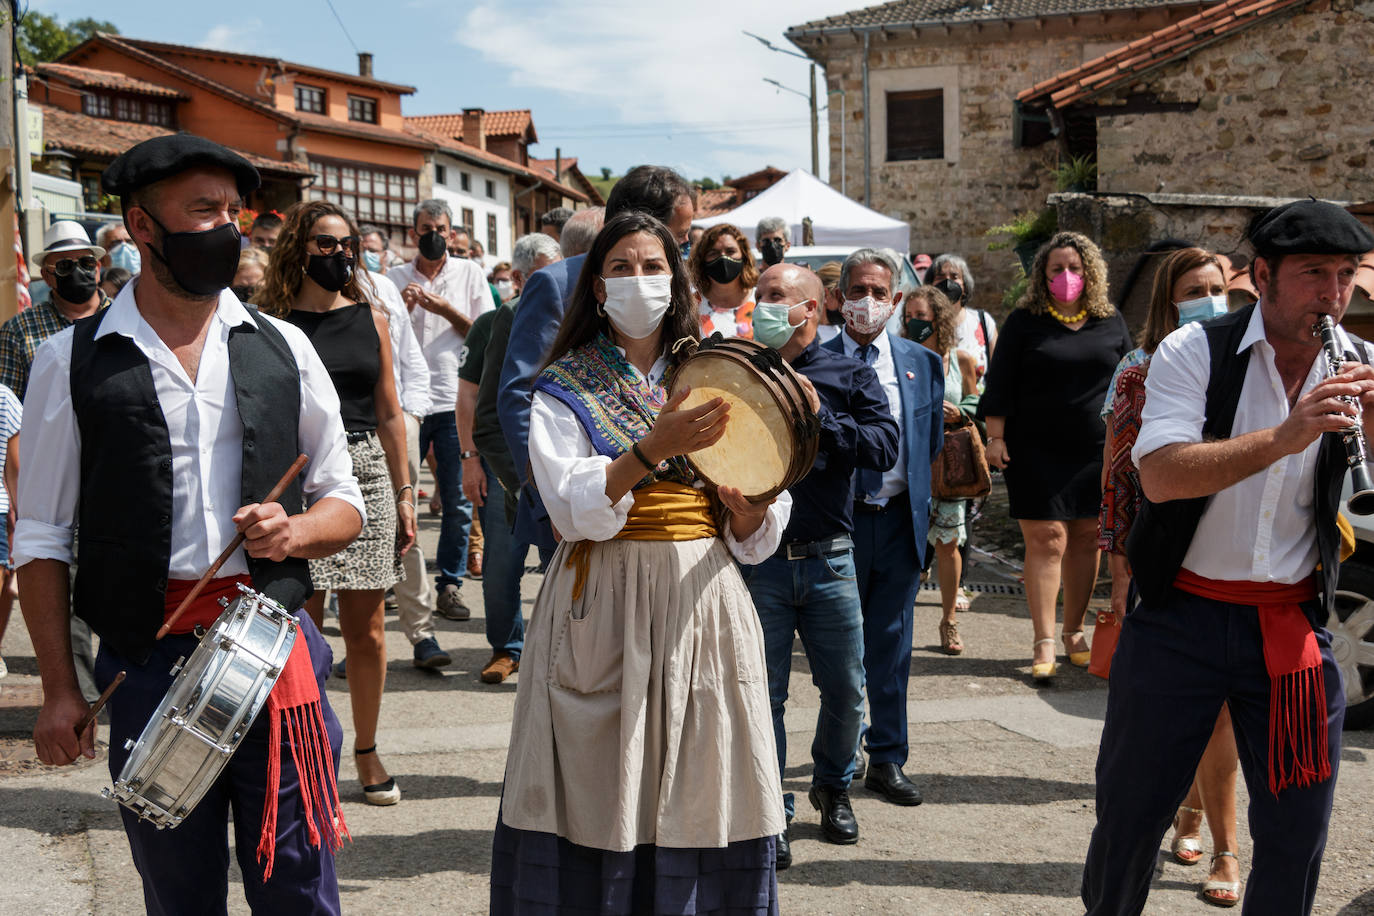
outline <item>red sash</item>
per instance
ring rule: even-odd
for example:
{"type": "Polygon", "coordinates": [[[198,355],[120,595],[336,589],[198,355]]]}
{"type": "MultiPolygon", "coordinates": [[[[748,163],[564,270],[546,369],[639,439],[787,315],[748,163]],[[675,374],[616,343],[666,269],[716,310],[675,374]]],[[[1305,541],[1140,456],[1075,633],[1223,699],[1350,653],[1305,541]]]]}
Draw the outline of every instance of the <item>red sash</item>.
{"type": "MultiPolygon", "coordinates": [[[[306,640],[299,634],[264,707],[270,723],[266,793],[257,856],[264,865],[263,881],[271,877],[275,855],[278,798],[280,791],[280,752],[282,727],[285,723],[297,774],[309,843],[319,847],[322,833],[333,852],[338,850],[349,835],[338,796],[329,737],[323,722],[320,694],[306,640]]],[[[170,632],[180,634],[192,632],[197,626],[210,628],[224,611],[218,600],[225,597],[232,602],[238,595],[238,585],[252,586],[247,575],[211,579],[170,632]]],[[[195,585],[195,580],[169,580],[165,598],[165,613],[168,617],[195,585]]]]}
{"type": "Polygon", "coordinates": [[[1269,737],[1269,789],[1275,795],[1289,786],[1302,787],[1331,778],[1322,658],[1315,634],[1299,603],[1318,597],[1315,576],[1294,584],[1212,580],[1181,568],[1173,585],[1180,590],[1213,600],[1257,607],[1266,666],[1271,682],[1269,737]]]}

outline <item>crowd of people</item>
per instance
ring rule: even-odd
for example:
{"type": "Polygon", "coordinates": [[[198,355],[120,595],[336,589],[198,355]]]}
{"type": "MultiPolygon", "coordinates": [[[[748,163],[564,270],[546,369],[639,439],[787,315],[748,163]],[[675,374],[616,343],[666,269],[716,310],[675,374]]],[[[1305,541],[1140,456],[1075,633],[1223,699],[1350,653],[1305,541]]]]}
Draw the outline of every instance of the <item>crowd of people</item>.
{"type": "Polygon", "coordinates": [[[129,672],[109,703],[111,775],[172,682],[168,660],[187,653],[240,584],[298,612],[301,638],[270,703],[204,801],[172,832],[120,810],[150,913],[183,913],[227,893],[225,828],[231,809],[245,892],[255,912],[339,912],[333,853],[348,834],[335,787],[343,732],[322,687],[331,672],[349,684],[357,777],[367,804],[396,805],[404,790],[379,752],[388,591],[418,668],[449,666],[432,618],[468,619],[463,583],[480,578],[490,657],[478,677],[497,685],[521,670],[490,873],[492,912],[778,912],[777,872],[790,866],[795,799],[781,791],[788,751],[784,715],[797,636],[819,695],[808,797],[826,842],[857,844],[861,831],[848,794],[854,780],[893,805],[921,805],[923,790],[907,777],[907,704],[916,593],[928,575],[940,586],[939,647],[952,656],[967,651],[959,626],[972,515],[967,499],[931,497],[947,426],[975,423],[1023,534],[1033,680],[1054,679],[1060,653],[1074,666],[1090,661],[1083,620],[1105,550],[1121,637],[1113,662],[1082,896],[1089,913],[1140,913],[1156,851],[1172,823],[1171,854],[1184,865],[1201,861],[1204,816],[1214,843],[1203,899],[1224,907],[1241,901],[1235,803],[1236,772],[1250,784],[1254,866],[1245,896],[1253,911],[1310,912],[1334,785],[1344,696],[1321,622],[1339,563],[1335,503],[1344,466],[1337,436],[1374,397],[1366,348],[1339,331],[1354,364],[1332,375],[1310,325],[1345,312],[1357,255],[1374,248],[1374,235],[1338,207],[1308,200],[1269,212],[1250,229],[1254,301],[1232,310],[1224,261],[1205,249],[1183,245],[1159,266],[1139,347],[1111,299],[1106,262],[1091,238],[1060,231],[1034,257],[1023,296],[1001,325],[972,304],[976,279],[959,253],[911,256],[921,285],[904,287],[902,253],[865,247],[815,271],[790,261],[786,221],[694,228],[695,189],[670,168],[640,165],[616,183],[604,208],[550,211],[496,263],[439,199],[419,202],[403,246],[330,202],[303,201],[237,229],[242,200],[258,186],[255,168],[227,149],[185,134],[142,142],[114,161],[102,179],[124,214],[93,243],[77,223],[54,222],[32,263],[48,295],[0,327],[0,502],[15,521],[0,591],[0,633],[16,591],[38,656],[45,697],[35,735],[39,758],[53,765],[96,754],[94,727],[75,730],[92,694],[129,672]],[[732,408],[721,396],[688,407],[673,377],[705,337],[745,337],[772,349],[796,373],[818,430],[815,466],[788,489],[760,501],[729,485],[706,487],[687,457],[722,440],[732,408]],[[431,462],[440,532],[432,581],[416,538],[421,463],[431,462]],[[156,630],[237,533],[246,538],[165,640],[156,630]],[[532,546],[546,572],[527,621],[521,609],[521,574],[532,546]],[[326,593],[335,595],[344,656],[336,665],[323,637],[326,593]],[[309,457],[302,474],[272,503],[264,494],[299,451],[309,457]]]}

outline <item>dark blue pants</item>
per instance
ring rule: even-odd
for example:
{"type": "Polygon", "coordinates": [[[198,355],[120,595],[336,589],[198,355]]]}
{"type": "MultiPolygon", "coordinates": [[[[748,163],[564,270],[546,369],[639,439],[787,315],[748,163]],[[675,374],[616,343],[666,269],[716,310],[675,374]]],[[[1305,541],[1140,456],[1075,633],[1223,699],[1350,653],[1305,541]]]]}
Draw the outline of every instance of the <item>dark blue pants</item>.
{"type": "Polygon", "coordinates": [[[516,537],[506,517],[505,492],[498,478],[483,458],[481,463],[486,477],[487,493],[485,503],[478,511],[485,540],[484,575],[482,582],[486,637],[494,652],[507,652],[518,661],[523,649],[524,623],[521,604],[520,583],[530,545],[516,537]]]}
{"type": "MultiPolygon", "coordinates": [[[[226,914],[229,855],[225,818],[232,812],[236,855],[243,876],[245,896],[254,914],[340,914],[340,904],[333,853],[325,843],[309,845],[302,809],[298,778],[284,728],[282,732],[276,849],[272,876],[264,884],[256,855],[265,800],[269,722],[265,712],[259,715],[216,782],[178,827],[158,830],[123,806],[119,807],[134,863],[143,880],[145,906],[149,915],[226,914]]],[[[198,641],[192,635],[169,635],[155,645],[147,664],[137,665],[102,644],[95,663],[96,684],[103,690],[120,670],[127,671],[126,679],[110,698],[110,771],[117,778],[129,755],[123,742],[138,738],[175,679],[168,672],[180,655],[189,658],[198,641]]],[[[326,698],[324,684],[332,662],[332,653],[307,614],[301,613],[299,635],[307,641],[320,692],[323,717],[332,747],[334,774],[338,771],[342,729],[326,698]]]]}
{"type": "Polygon", "coordinates": [[[1128,614],[1111,666],[1107,711],[1097,765],[1097,822],[1087,854],[1081,892],[1088,914],[1138,914],[1143,910],[1161,841],[1188,790],[1223,702],[1229,704],[1242,769],[1250,796],[1248,818],[1254,856],[1245,886],[1243,913],[1303,914],[1311,911],[1326,837],[1338,764],[1345,705],[1343,682],[1331,654],[1329,632],[1316,630],[1323,661],[1331,778],[1303,788],[1286,788],[1276,798],[1268,789],[1268,744],[1270,681],[1265,667],[1256,608],[1227,604],[1172,590],[1170,601],[1157,608],[1144,601],[1128,614]]]}
{"type": "MultiPolygon", "coordinates": [[[[862,624],[851,549],[846,548],[827,555],[788,560],[777,555],[758,565],[741,568],[763,628],[769,690],[780,776],[785,776],[786,740],[784,709],[788,695],[794,634],[800,635],[821,700],[812,747],[813,784],[845,791],[852,780],[863,710],[862,624]]],[[[795,813],[793,793],[784,793],[784,808],[789,819],[795,813]]]]}
{"type": "Polygon", "coordinates": [[[436,586],[441,592],[445,585],[452,584],[461,587],[466,568],[468,543],[473,507],[462,491],[462,461],[454,411],[449,409],[425,417],[421,423],[419,434],[419,449],[422,462],[432,444],[435,460],[437,484],[443,509],[439,540],[436,551],[437,574],[436,586]]]}
{"type": "Polygon", "coordinates": [[[914,604],[920,582],[923,545],[916,545],[908,497],[902,493],[879,512],[854,512],[854,555],[863,618],[864,664],[870,723],[864,733],[864,744],[872,763],[905,763],[908,756],[907,694],[912,646],[914,604]]]}

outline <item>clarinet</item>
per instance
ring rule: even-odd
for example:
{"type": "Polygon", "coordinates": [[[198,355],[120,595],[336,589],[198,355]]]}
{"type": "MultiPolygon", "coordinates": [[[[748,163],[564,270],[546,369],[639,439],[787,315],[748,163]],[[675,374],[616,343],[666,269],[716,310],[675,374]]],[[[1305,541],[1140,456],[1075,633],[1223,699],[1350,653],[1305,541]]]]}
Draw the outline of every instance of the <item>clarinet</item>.
{"type": "MultiPolygon", "coordinates": [[[[1358,515],[1374,515],[1374,484],[1367,462],[1367,451],[1362,426],[1357,418],[1355,424],[1340,432],[1351,477],[1352,495],[1348,504],[1351,512],[1358,515]]],[[[1322,315],[1313,329],[1314,336],[1320,337],[1328,364],[1328,378],[1338,375],[1342,370],[1344,359],[1342,348],[1337,338],[1335,322],[1330,315],[1322,315]]],[[[1356,407],[1358,416],[1359,405],[1357,398],[1348,396],[1341,399],[1356,407]]]]}

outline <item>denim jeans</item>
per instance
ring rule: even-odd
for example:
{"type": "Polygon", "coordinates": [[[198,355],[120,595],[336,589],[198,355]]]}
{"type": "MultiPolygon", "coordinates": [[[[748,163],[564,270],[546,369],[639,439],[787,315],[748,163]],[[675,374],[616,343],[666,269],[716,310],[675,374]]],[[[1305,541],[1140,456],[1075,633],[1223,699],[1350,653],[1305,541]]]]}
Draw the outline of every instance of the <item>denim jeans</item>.
{"type": "Polygon", "coordinates": [[[432,444],[436,463],[437,480],[443,511],[436,560],[438,567],[436,586],[441,592],[448,583],[461,586],[466,567],[468,538],[473,508],[462,492],[462,474],[461,449],[456,428],[456,418],[452,409],[426,416],[420,426],[419,447],[422,461],[432,444]]]}
{"type": "MultiPolygon", "coordinates": [[[[853,776],[864,704],[863,625],[852,550],[846,549],[822,556],[790,561],[777,555],[756,566],[741,569],[762,623],[768,672],[768,685],[781,777],[785,771],[786,755],[784,708],[788,693],[794,632],[799,633],[822,701],[811,751],[814,763],[813,784],[846,790],[853,776]]],[[[794,816],[793,794],[786,793],[783,800],[788,818],[794,816]]]]}
{"type": "Polygon", "coordinates": [[[504,489],[486,461],[482,460],[487,486],[485,504],[477,509],[485,537],[484,574],[482,584],[487,640],[494,651],[505,651],[518,661],[523,647],[524,623],[521,604],[520,583],[530,544],[517,539],[506,517],[504,489]]]}

